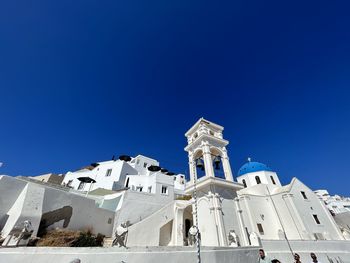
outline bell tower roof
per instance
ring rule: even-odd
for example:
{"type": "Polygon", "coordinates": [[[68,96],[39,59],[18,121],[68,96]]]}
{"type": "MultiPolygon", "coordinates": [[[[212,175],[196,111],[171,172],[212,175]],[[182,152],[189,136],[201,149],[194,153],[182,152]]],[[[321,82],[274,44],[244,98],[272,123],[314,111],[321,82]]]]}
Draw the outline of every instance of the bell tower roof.
{"type": "Polygon", "coordinates": [[[186,138],[187,137],[189,137],[197,131],[198,131],[201,126],[206,126],[206,127],[214,132],[219,132],[221,133],[224,129],[225,128],[219,125],[214,123],[207,120],[202,117],[185,133],[186,138]]]}

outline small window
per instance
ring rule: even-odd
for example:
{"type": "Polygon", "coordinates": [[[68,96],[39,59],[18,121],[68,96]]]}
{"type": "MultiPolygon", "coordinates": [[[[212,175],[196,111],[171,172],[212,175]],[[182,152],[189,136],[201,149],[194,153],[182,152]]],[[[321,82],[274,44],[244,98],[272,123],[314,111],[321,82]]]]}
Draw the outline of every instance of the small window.
{"type": "Polygon", "coordinates": [[[275,181],[273,177],[274,176],[270,176],[271,180],[274,185],[276,185],[275,181]]]}
{"type": "Polygon", "coordinates": [[[244,186],[245,189],[247,186],[245,178],[244,180],[243,178],[242,182],[244,186]]]}
{"type": "Polygon", "coordinates": [[[214,132],[212,131],[208,132],[210,133],[210,135],[214,136],[214,132]]]}
{"type": "Polygon", "coordinates": [[[140,159],[137,159],[136,165],[137,163],[137,166],[140,162],[140,159]]]}
{"type": "Polygon", "coordinates": [[[147,163],[144,163],[143,167],[146,168],[147,167],[147,163]]]}
{"type": "Polygon", "coordinates": [[[303,191],[301,191],[301,193],[304,199],[308,199],[305,192],[303,191]]]}
{"type": "Polygon", "coordinates": [[[112,171],[112,169],[108,169],[106,172],[106,175],[104,176],[109,177],[111,175],[112,171]]]}
{"type": "Polygon", "coordinates": [[[264,235],[264,231],[262,225],[263,224],[258,223],[257,226],[260,234],[263,235],[264,235]]]}
{"type": "Polygon", "coordinates": [[[320,222],[317,215],[315,214],[313,214],[313,217],[316,223],[319,224],[320,224],[320,222]]]}
{"type": "Polygon", "coordinates": [[[151,193],[152,190],[152,186],[149,186],[148,189],[148,193],[151,193]]]}
{"type": "Polygon", "coordinates": [[[256,176],[255,179],[257,184],[261,184],[261,181],[259,176],[256,176]]]}
{"type": "Polygon", "coordinates": [[[176,177],[175,176],[173,177],[174,181],[176,181],[176,177]]]}
{"type": "Polygon", "coordinates": [[[168,187],[166,186],[162,186],[161,193],[164,194],[168,194],[168,187]]]}
{"type": "Polygon", "coordinates": [[[85,183],[84,182],[80,182],[79,187],[78,185],[78,190],[83,190],[85,186],[85,183]]]}
{"type": "Polygon", "coordinates": [[[74,180],[69,180],[67,184],[68,187],[70,187],[73,181],[74,180]]]}
{"type": "Polygon", "coordinates": [[[136,191],[141,192],[142,192],[143,188],[142,186],[138,186],[137,188],[136,186],[136,191]]]}
{"type": "Polygon", "coordinates": [[[129,185],[129,180],[130,178],[128,176],[126,183],[126,185],[124,186],[128,187],[129,185]]]}

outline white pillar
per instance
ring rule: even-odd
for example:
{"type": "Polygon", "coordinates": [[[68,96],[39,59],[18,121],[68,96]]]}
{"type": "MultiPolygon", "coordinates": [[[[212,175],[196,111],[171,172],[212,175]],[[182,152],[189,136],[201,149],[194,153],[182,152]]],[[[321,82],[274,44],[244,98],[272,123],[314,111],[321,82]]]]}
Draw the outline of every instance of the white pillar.
{"type": "Polygon", "coordinates": [[[215,193],[213,198],[214,210],[217,220],[218,232],[220,244],[218,245],[223,246],[228,246],[228,242],[227,241],[225,228],[223,220],[222,209],[220,199],[220,195],[217,193],[215,193]]]}
{"type": "Polygon", "coordinates": [[[209,143],[205,143],[203,146],[203,155],[205,170],[205,175],[211,177],[215,177],[212,160],[212,158],[209,145],[207,144],[209,143]]]}
{"type": "Polygon", "coordinates": [[[249,245],[249,241],[247,236],[246,233],[243,219],[242,214],[242,209],[240,208],[239,199],[237,196],[234,200],[236,207],[237,214],[241,237],[242,237],[243,244],[240,245],[243,246],[247,246],[249,245]]]}
{"type": "Polygon", "coordinates": [[[179,207],[175,205],[175,209],[173,225],[172,238],[172,245],[177,246],[183,246],[184,244],[184,227],[185,227],[183,223],[184,208],[183,207],[179,207]]]}
{"type": "Polygon", "coordinates": [[[222,163],[226,180],[233,182],[234,181],[233,177],[232,172],[229,161],[229,158],[227,154],[226,148],[223,148],[223,150],[222,163]]]}

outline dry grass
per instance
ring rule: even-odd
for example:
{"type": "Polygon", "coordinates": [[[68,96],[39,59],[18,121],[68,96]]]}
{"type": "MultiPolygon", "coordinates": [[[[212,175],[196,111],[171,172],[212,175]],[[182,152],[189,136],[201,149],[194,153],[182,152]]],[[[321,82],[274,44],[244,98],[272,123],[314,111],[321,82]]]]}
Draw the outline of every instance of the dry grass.
{"type": "Polygon", "coordinates": [[[57,230],[52,230],[47,232],[36,244],[36,246],[40,246],[59,247],[70,247],[74,241],[78,240],[79,237],[81,232],[79,231],[64,230],[60,229],[55,229],[57,230]]]}

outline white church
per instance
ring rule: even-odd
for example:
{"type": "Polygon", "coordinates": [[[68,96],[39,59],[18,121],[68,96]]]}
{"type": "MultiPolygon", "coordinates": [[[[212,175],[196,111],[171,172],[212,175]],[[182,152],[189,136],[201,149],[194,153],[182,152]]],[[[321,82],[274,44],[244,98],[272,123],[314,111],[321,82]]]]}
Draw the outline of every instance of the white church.
{"type": "MultiPolygon", "coordinates": [[[[196,262],[200,248],[203,262],[257,262],[257,250],[263,247],[270,258],[276,258],[284,262],[292,262],[292,253],[298,253],[304,262],[308,261],[310,252],[315,252],[321,262],[350,262],[350,226],[337,224],[323,200],[312,190],[295,177],[288,185],[282,186],[276,172],[264,164],[250,160],[240,168],[235,179],[232,172],[227,147],[229,143],[223,136],[223,127],[201,118],[186,132],[189,173],[189,181],[185,180],[185,175],[172,173],[162,166],[157,160],[141,155],[134,157],[124,155],[108,161],[94,163],[75,171],[66,173],[60,186],[26,177],[0,176],[0,228],[3,248],[0,254],[10,262],[15,262],[16,253],[10,253],[8,247],[27,243],[16,239],[13,229],[20,229],[20,225],[29,221],[33,230],[32,236],[39,236],[42,231],[56,228],[79,229],[90,226],[94,232],[105,235],[105,254],[112,253],[112,241],[123,237],[122,244],[130,250],[119,251],[120,255],[127,255],[128,262],[137,262],[137,256],[131,256],[131,252],[137,248],[144,262],[179,262],[179,257],[185,262],[196,262]],[[151,256],[154,251],[158,251],[156,255],[151,256]]],[[[26,253],[19,249],[30,249],[17,247],[19,256],[26,253]]]]}

